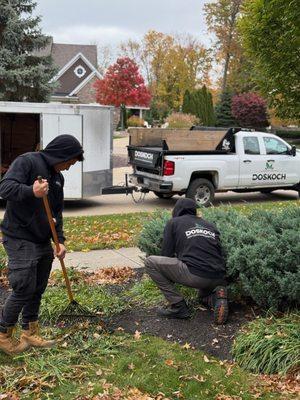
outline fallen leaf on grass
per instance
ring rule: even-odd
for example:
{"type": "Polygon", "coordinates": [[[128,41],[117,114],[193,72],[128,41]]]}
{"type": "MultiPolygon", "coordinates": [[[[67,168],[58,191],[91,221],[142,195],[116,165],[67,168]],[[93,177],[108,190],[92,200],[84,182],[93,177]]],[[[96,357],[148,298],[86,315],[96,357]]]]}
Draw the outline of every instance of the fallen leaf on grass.
{"type": "Polygon", "coordinates": [[[166,359],[165,361],[165,365],[170,366],[174,366],[174,361],[171,359],[166,359]]]}
{"type": "Polygon", "coordinates": [[[0,394],[0,400],[20,400],[20,397],[12,393],[5,393],[7,394],[3,393],[5,394],[0,394]]]}
{"type": "Polygon", "coordinates": [[[207,356],[205,355],[204,354],[203,358],[206,363],[210,363],[211,362],[207,356]]]}
{"type": "Polygon", "coordinates": [[[141,336],[141,331],[140,333],[137,329],[134,334],[134,339],[136,340],[140,340],[141,336]]]}
{"type": "Polygon", "coordinates": [[[134,370],[135,368],[134,364],[133,363],[129,363],[131,364],[128,364],[128,369],[130,370],[134,370]]]}
{"type": "Polygon", "coordinates": [[[190,349],[191,349],[191,344],[186,342],[182,347],[182,348],[187,350],[190,349]]]}

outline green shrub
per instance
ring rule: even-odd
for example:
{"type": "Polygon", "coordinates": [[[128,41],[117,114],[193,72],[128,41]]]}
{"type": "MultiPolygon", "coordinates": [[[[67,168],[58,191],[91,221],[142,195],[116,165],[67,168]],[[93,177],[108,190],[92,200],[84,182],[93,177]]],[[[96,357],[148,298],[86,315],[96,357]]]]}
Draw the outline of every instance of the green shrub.
{"type": "MultiPolygon", "coordinates": [[[[229,207],[224,208],[212,208],[203,210],[204,218],[216,224],[221,233],[222,242],[227,262],[227,276],[233,291],[237,294],[250,297],[259,305],[265,309],[271,309],[275,310],[292,308],[300,304],[300,244],[299,240],[300,222],[300,207],[291,207],[278,211],[255,210],[245,215],[229,207]]],[[[145,223],[138,241],[138,247],[148,255],[155,255],[160,254],[164,226],[170,216],[169,212],[157,213],[145,223]]]]}
{"type": "Polygon", "coordinates": [[[282,318],[260,318],[250,323],[236,338],[233,348],[233,355],[240,366],[255,373],[260,373],[271,374],[280,373],[284,374],[296,372],[300,367],[300,316],[299,315],[287,315],[282,318]]]}
{"type": "Polygon", "coordinates": [[[127,121],[127,127],[143,127],[144,125],[144,121],[143,119],[138,117],[134,115],[130,117],[127,121]]]}
{"type": "Polygon", "coordinates": [[[275,133],[276,135],[281,137],[284,138],[299,138],[300,140],[300,130],[276,130],[275,133]]]}
{"type": "Polygon", "coordinates": [[[189,114],[179,113],[173,112],[173,113],[169,115],[166,119],[166,121],[169,125],[168,124],[168,128],[181,129],[185,128],[189,129],[190,128],[198,123],[198,119],[196,116],[189,114]]]}

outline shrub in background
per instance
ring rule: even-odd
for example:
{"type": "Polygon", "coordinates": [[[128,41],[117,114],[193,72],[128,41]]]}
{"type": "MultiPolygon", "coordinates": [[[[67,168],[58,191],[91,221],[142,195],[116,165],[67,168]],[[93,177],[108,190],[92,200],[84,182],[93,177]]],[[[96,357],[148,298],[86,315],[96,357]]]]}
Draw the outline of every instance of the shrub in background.
{"type": "Polygon", "coordinates": [[[216,126],[225,127],[232,127],[237,126],[237,123],[232,113],[231,107],[232,103],[232,93],[228,90],[221,94],[218,102],[215,107],[216,125],[216,126]]]}
{"type": "Polygon", "coordinates": [[[211,93],[207,89],[205,85],[200,89],[190,92],[187,90],[185,93],[183,101],[182,110],[185,113],[189,113],[198,117],[201,122],[204,126],[215,126],[215,117],[214,113],[212,97],[211,93]]]}
{"type": "MultiPolygon", "coordinates": [[[[221,233],[223,247],[225,252],[227,263],[227,276],[231,284],[231,289],[238,294],[251,297],[259,305],[265,309],[281,310],[294,307],[300,304],[300,244],[299,240],[300,222],[300,207],[290,207],[280,212],[276,212],[260,210],[255,210],[246,215],[234,210],[230,206],[225,208],[213,208],[203,210],[204,218],[216,224],[221,233]]],[[[148,255],[155,255],[160,254],[164,226],[171,214],[165,212],[156,214],[144,224],[138,243],[139,248],[148,255]]]]}
{"type": "Polygon", "coordinates": [[[138,117],[134,115],[127,119],[127,127],[144,127],[144,121],[143,119],[138,117]]]}
{"type": "Polygon", "coordinates": [[[198,118],[194,115],[182,113],[178,113],[174,112],[166,118],[166,122],[170,125],[167,126],[170,128],[178,128],[176,129],[185,128],[189,128],[198,123],[198,118]]]}
{"type": "Polygon", "coordinates": [[[243,94],[237,95],[232,98],[232,103],[231,110],[234,117],[242,127],[251,127],[256,128],[265,127],[269,125],[268,121],[266,101],[261,97],[254,93],[245,93],[243,94]]]}
{"type": "Polygon", "coordinates": [[[278,373],[284,374],[297,372],[299,370],[300,350],[300,316],[295,314],[291,314],[280,318],[260,318],[247,325],[235,340],[233,347],[233,356],[240,366],[255,373],[275,374],[278,373]]]}

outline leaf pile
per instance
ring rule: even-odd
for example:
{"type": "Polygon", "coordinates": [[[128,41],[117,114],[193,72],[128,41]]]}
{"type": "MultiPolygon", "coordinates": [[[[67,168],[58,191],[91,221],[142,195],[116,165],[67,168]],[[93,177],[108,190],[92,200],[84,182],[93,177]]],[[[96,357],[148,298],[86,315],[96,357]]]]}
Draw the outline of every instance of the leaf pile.
{"type": "MultiPolygon", "coordinates": [[[[109,267],[90,272],[88,271],[78,270],[74,268],[67,268],[69,278],[72,283],[77,285],[82,284],[92,285],[117,284],[122,284],[127,282],[135,276],[135,271],[130,267],[127,266],[123,267],[109,267]]],[[[64,285],[63,275],[61,270],[56,270],[51,273],[49,281],[49,286],[57,286],[64,285]]]]}

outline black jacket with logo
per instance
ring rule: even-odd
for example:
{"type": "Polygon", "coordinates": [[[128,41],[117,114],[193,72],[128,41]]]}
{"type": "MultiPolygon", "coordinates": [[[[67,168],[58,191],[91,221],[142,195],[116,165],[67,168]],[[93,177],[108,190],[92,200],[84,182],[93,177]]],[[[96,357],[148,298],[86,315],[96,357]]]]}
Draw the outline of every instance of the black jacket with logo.
{"type": "Polygon", "coordinates": [[[204,220],[196,215],[196,203],[191,199],[179,199],[176,204],[173,211],[173,218],[167,223],[164,232],[162,251],[162,256],[172,257],[176,257],[187,265],[191,273],[206,278],[221,278],[225,277],[225,261],[223,256],[220,238],[220,234],[215,225],[204,220]]]}
{"type": "Polygon", "coordinates": [[[7,201],[6,210],[1,226],[3,234],[14,238],[23,239],[37,243],[46,243],[51,237],[51,232],[44,206],[42,198],[35,198],[33,191],[33,184],[39,175],[48,180],[49,186],[49,192],[48,196],[53,215],[56,220],[56,228],[60,244],[64,242],[62,214],[63,204],[63,193],[64,179],[61,173],[55,171],[54,166],[56,164],[67,161],[83,154],[82,148],[77,139],[70,135],[60,135],[50,142],[44,151],[23,154],[16,158],[0,183],[0,196],[7,201]]]}

